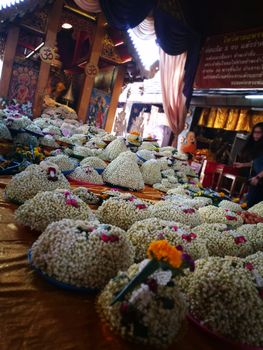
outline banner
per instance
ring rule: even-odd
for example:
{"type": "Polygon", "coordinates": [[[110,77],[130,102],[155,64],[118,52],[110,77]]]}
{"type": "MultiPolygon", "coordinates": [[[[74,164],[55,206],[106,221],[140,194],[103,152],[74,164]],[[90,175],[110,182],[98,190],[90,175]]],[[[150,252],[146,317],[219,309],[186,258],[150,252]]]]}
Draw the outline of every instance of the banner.
{"type": "Polygon", "coordinates": [[[263,28],[236,33],[232,33],[218,36],[208,37],[201,52],[200,61],[196,76],[194,87],[200,89],[215,89],[219,88],[226,89],[228,88],[235,89],[243,88],[248,89],[258,89],[263,88],[263,28]]]}

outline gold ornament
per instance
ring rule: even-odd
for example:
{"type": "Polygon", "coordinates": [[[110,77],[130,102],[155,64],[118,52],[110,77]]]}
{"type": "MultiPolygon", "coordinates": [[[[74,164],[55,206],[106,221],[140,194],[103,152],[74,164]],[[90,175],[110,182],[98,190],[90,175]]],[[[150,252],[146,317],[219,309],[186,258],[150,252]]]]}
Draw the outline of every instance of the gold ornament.
{"type": "Polygon", "coordinates": [[[87,76],[94,77],[98,74],[99,70],[97,66],[96,65],[92,63],[88,63],[85,67],[85,73],[87,76]]]}

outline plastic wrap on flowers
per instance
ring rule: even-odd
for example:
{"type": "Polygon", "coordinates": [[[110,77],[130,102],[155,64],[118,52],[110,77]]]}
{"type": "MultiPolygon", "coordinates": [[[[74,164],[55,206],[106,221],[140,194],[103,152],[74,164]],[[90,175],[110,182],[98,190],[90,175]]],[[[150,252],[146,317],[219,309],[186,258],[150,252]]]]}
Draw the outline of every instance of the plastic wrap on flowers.
{"type": "Polygon", "coordinates": [[[244,259],[229,257],[225,258],[213,257],[208,257],[210,258],[198,260],[196,264],[196,268],[194,273],[181,278],[179,282],[180,286],[187,296],[190,314],[200,323],[205,325],[210,330],[219,335],[224,336],[236,342],[247,345],[254,346],[263,346],[263,307],[262,292],[263,288],[262,277],[259,273],[249,261],[249,257],[244,259]]]}
{"type": "Polygon", "coordinates": [[[159,218],[165,220],[170,220],[182,223],[192,227],[196,226],[200,224],[200,217],[197,210],[193,208],[187,206],[181,205],[176,204],[172,202],[159,202],[150,207],[150,216],[153,217],[159,218]]]}
{"type": "Polygon", "coordinates": [[[72,190],[72,193],[76,195],[87,204],[94,204],[94,205],[99,203],[101,199],[92,192],[86,188],[84,187],[79,187],[72,190]]]}
{"type": "Polygon", "coordinates": [[[241,206],[237,203],[232,202],[228,200],[223,200],[219,203],[218,207],[221,208],[229,210],[233,212],[241,212],[243,210],[241,206]]]}
{"type": "Polygon", "coordinates": [[[31,198],[35,196],[38,192],[45,191],[51,191],[57,189],[69,189],[70,185],[64,175],[57,169],[55,165],[47,166],[41,163],[41,165],[32,165],[28,167],[20,173],[12,177],[12,178],[5,188],[5,197],[9,200],[18,203],[22,203],[31,198]]]}
{"type": "Polygon", "coordinates": [[[162,178],[160,165],[157,160],[151,159],[142,164],[141,168],[141,172],[143,177],[144,183],[150,185],[161,182],[162,178]]]}
{"type": "Polygon", "coordinates": [[[137,221],[144,220],[150,216],[149,207],[145,202],[130,194],[122,194],[116,197],[112,197],[105,201],[98,209],[96,213],[100,221],[109,224],[113,224],[118,226],[126,230],[133,224],[137,221]]]}
{"type": "Polygon", "coordinates": [[[199,209],[198,211],[200,215],[202,223],[220,223],[235,227],[241,226],[243,224],[243,220],[240,215],[237,214],[227,209],[219,208],[212,205],[210,205],[199,209]]]}
{"type": "Polygon", "coordinates": [[[192,233],[189,227],[185,225],[180,223],[162,220],[155,218],[150,218],[134,223],[127,232],[127,234],[135,249],[135,261],[139,262],[140,261],[146,258],[146,252],[148,247],[152,241],[166,239],[171,245],[178,246],[178,245],[182,246],[184,251],[192,256],[193,260],[202,257],[208,257],[208,252],[206,246],[206,242],[203,240],[198,238],[197,234],[192,233]]]}
{"type": "Polygon", "coordinates": [[[115,186],[119,186],[139,191],[144,189],[144,183],[143,178],[138,165],[136,161],[136,155],[130,152],[124,152],[111,162],[103,172],[103,178],[105,182],[115,186]]]}
{"type": "Polygon", "coordinates": [[[263,217],[263,201],[262,201],[258,203],[253,206],[249,209],[248,210],[249,212],[254,213],[262,217],[263,217]]]}
{"type": "Polygon", "coordinates": [[[16,221],[21,224],[42,232],[51,223],[65,218],[70,219],[95,220],[96,218],[89,207],[77,196],[67,190],[57,190],[55,191],[51,191],[41,192],[31,199],[27,201],[16,210],[15,215],[16,221]]]}
{"type": "Polygon", "coordinates": [[[109,160],[111,161],[118,157],[121,153],[128,151],[128,149],[126,146],[124,138],[118,138],[114,140],[105,148],[105,153],[108,159],[109,160]]]}
{"type": "Polygon", "coordinates": [[[103,160],[98,157],[86,157],[88,158],[84,158],[80,163],[81,166],[90,166],[94,168],[95,169],[105,169],[107,167],[107,163],[103,161],[103,160]]]}
{"type": "Polygon", "coordinates": [[[84,166],[80,166],[75,169],[73,173],[70,174],[70,179],[82,182],[86,182],[88,183],[101,185],[103,184],[103,180],[101,175],[99,175],[97,171],[93,168],[91,166],[85,165],[84,166]]]}
{"type": "Polygon", "coordinates": [[[88,221],[64,219],[60,221],[50,224],[33,245],[31,249],[33,265],[43,272],[59,281],[78,287],[82,287],[94,289],[102,289],[110,279],[116,275],[119,270],[125,270],[133,263],[134,251],[132,245],[126,237],[126,233],[119,228],[109,225],[100,224],[88,221]]]}
{"type": "Polygon", "coordinates": [[[58,154],[58,155],[46,158],[45,161],[47,161],[57,165],[61,172],[62,171],[68,171],[72,170],[77,166],[77,162],[76,160],[71,158],[66,155],[62,154],[58,154]]]}
{"type": "Polygon", "coordinates": [[[127,272],[121,272],[107,284],[98,299],[98,310],[102,319],[107,322],[112,331],[116,332],[124,338],[135,342],[149,345],[161,348],[168,346],[181,334],[186,314],[186,304],[183,296],[177,287],[170,271],[165,271],[159,270],[155,272],[144,282],[139,284],[133,291],[126,295],[124,300],[111,305],[112,300],[117,293],[147,264],[147,260],[137,265],[132,265],[127,272]]]}

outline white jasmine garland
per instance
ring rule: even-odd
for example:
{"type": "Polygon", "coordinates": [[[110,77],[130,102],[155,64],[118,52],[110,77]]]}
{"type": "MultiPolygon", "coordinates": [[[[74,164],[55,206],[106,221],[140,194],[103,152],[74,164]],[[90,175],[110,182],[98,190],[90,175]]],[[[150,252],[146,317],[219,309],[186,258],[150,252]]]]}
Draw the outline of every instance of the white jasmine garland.
{"type": "Polygon", "coordinates": [[[98,157],[86,157],[88,158],[84,158],[80,163],[81,166],[88,165],[94,168],[105,169],[107,167],[107,163],[103,161],[103,160],[98,157]]]}
{"type": "MultiPolygon", "coordinates": [[[[132,243],[135,249],[135,261],[137,262],[141,261],[146,258],[146,254],[148,246],[153,240],[164,239],[162,232],[164,228],[168,226],[172,227],[176,227],[182,229],[191,230],[188,226],[175,222],[163,220],[156,218],[150,218],[142,220],[136,222],[128,229],[127,234],[128,237],[132,243]]],[[[172,242],[169,240],[170,243],[174,243],[172,242]]]]}
{"type": "Polygon", "coordinates": [[[199,215],[200,213],[201,221],[204,223],[222,223],[235,227],[241,226],[243,224],[243,220],[240,215],[238,215],[235,213],[226,209],[216,207],[212,205],[211,205],[198,209],[199,215]]]}
{"type": "Polygon", "coordinates": [[[125,144],[125,142],[124,138],[121,138],[121,137],[114,140],[109,144],[107,146],[105,149],[105,153],[108,159],[109,160],[111,161],[118,157],[122,152],[126,152],[128,150],[125,144]]]}
{"type": "Polygon", "coordinates": [[[138,262],[146,258],[147,249],[151,242],[155,240],[165,239],[171,244],[175,246],[180,245],[183,247],[184,251],[191,255],[195,259],[202,257],[208,257],[208,252],[206,246],[206,242],[203,240],[198,238],[198,236],[191,234],[191,228],[183,224],[176,222],[167,221],[154,218],[150,218],[135,223],[131,226],[127,232],[128,237],[132,243],[135,249],[135,261],[138,262]]]}
{"type": "Polygon", "coordinates": [[[150,216],[149,207],[145,202],[132,195],[128,194],[123,194],[116,197],[112,197],[105,201],[98,209],[96,213],[100,221],[109,224],[114,224],[126,230],[134,223],[141,220],[148,218],[150,216]]]}
{"type": "Polygon", "coordinates": [[[97,184],[103,184],[103,180],[101,175],[93,168],[91,166],[85,165],[84,166],[80,166],[75,169],[73,173],[70,174],[70,179],[87,182],[97,184]]]}
{"type": "Polygon", "coordinates": [[[191,227],[197,226],[201,223],[199,214],[197,210],[193,208],[186,206],[176,204],[172,202],[164,201],[163,202],[159,202],[152,206],[151,205],[150,211],[150,215],[153,217],[159,218],[165,220],[170,220],[179,222],[187,225],[191,227]]]}
{"type": "Polygon", "coordinates": [[[57,148],[55,147],[59,148],[59,146],[55,140],[55,138],[53,136],[49,135],[45,135],[45,136],[40,138],[39,141],[39,142],[41,145],[50,147],[57,148]]]}
{"type": "Polygon", "coordinates": [[[142,164],[146,161],[151,159],[155,159],[154,152],[146,149],[142,149],[142,150],[137,151],[136,156],[137,154],[137,160],[138,164],[142,164]]]}
{"type": "Polygon", "coordinates": [[[143,178],[138,165],[136,161],[136,155],[129,151],[122,153],[107,166],[103,173],[103,178],[105,182],[117,186],[125,187],[130,189],[139,191],[144,189],[144,183],[143,178]]]}
{"type": "Polygon", "coordinates": [[[43,231],[51,223],[65,218],[72,219],[91,220],[95,220],[95,216],[87,205],[77,196],[67,190],[58,190],[54,191],[39,192],[34,198],[27,201],[16,210],[15,215],[16,221],[23,225],[28,226],[32,229],[43,231]]]}
{"type": "Polygon", "coordinates": [[[8,140],[12,140],[12,137],[9,130],[6,125],[2,122],[0,122],[0,139],[8,140]]]}
{"type": "Polygon", "coordinates": [[[225,209],[227,209],[233,212],[241,212],[243,210],[241,206],[237,203],[235,203],[231,201],[226,200],[222,200],[219,204],[219,207],[225,209]]]}
{"type": "MultiPolygon", "coordinates": [[[[185,318],[186,312],[186,306],[184,298],[176,286],[173,279],[166,278],[168,284],[160,283],[160,279],[154,274],[149,277],[148,282],[141,283],[131,292],[126,295],[124,301],[111,305],[111,302],[114,297],[138,271],[138,265],[132,265],[127,272],[120,272],[115,278],[110,281],[102,292],[98,299],[98,308],[101,316],[109,325],[112,330],[118,333],[124,338],[136,342],[160,348],[170,345],[179,334],[185,318]],[[129,313],[131,309],[134,315],[129,322],[129,313]],[[151,287],[151,283],[156,288],[151,287]]],[[[165,282],[165,278],[161,278],[161,280],[165,282]]]]}
{"type": "Polygon", "coordinates": [[[252,245],[255,252],[258,251],[263,251],[263,223],[260,223],[256,224],[249,224],[243,225],[237,228],[237,232],[242,235],[242,234],[246,236],[249,241],[252,245]]]}
{"type": "Polygon", "coordinates": [[[224,336],[236,342],[252,346],[263,346],[263,301],[259,293],[252,271],[245,267],[246,260],[235,258],[223,258],[211,257],[197,261],[195,272],[179,279],[182,290],[186,293],[189,304],[189,310],[193,317],[202,322],[210,329],[216,333],[224,336]]]}
{"type": "Polygon", "coordinates": [[[162,179],[160,168],[160,164],[156,161],[157,160],[151,159],[142,164],[141,168],[141,171],[143,178],[145,184],[152,185],[155,183],[159,183],[162,179]]]}
{"type": "Polygon", "coordinates": [[[46,158],[45,161],[48,161],[52,163],[56,164],[61,171],[68,171],[72,170],[76,167],[77,163],[77,161],[76,160],[71,158],[66,155],[62,154],[60,154],[55,156],[49,157],[46,158]]]}
{"type": "Polygon", "coordinates": [[[97,196],[92,192],[86,188],[84,187],[77,187],[72,190],[72,193],[77,196],[87,204],[97,204],[100,202],[100,198],[97,196]]]}
{"type": "Polygon", "coordinates": [[[126,237],[125,232],[119,228],[109,225],[105,225],[87,221],[65,219],[60,221],[50,224],[33,245],[31,249],[32,253],[32,258],[34,265],[50,276],[62,282],[80,287],[102,289],[109,280],[116,275],[119,270],[124,270],[132,264],[133,260],[133,247],[126,237]]]}
{"type": "Polygon", "coordinates": [[[38,192],[45,191],[51,191],[60,188],[65,189],[69,189],[70,187],[69,183],[63,174],[58,170],[56,170],[56,181],[48,174],[48,167],[47,169],[40,165],[33,165],[30,166],[20,173],[12,177],[12,178],[5,188],[5,196],[8,200],[17,202],[22,203],[31,198],[35,196],[38,192]]]}
{"type": "Polygon", "coordinates": [[[262,217],[263,217],[263,201],[262,201],[258,203],[253,206],[249,209],[247,210],[250,212],[257,214],[262,217]]]}

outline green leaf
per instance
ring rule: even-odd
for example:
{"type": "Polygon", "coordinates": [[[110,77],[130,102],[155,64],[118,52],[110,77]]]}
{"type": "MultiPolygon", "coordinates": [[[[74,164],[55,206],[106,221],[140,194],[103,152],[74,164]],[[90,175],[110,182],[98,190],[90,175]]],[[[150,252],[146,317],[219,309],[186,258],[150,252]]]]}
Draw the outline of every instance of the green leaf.
{"type": "Polygon", "coordinates": [[[157,270],[160,266],[158,261],[154,259],[153,259],[148,262],[148,263],[143,269],[143,270],[138,273],[122,290],[116,297],[112,300],[111,305],[113,305],[117,302],[123,300],[124,296],[128,293],[134,290],[135,287],[139,284],[144,282],[147,278],[148,277],[157,270]]]}

